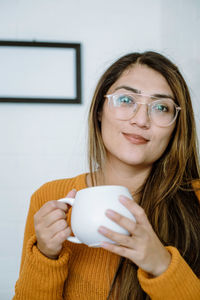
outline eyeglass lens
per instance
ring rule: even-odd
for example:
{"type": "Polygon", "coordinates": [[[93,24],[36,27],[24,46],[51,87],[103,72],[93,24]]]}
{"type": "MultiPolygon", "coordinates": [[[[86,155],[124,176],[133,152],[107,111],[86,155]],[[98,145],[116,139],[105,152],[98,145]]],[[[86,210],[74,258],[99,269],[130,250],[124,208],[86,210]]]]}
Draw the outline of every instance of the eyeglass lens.
{"type": "Polygon", "coordinates": [[[126,120],[134,116],[138,110],[140,105],[143,104],[148,105],[148,113],[151,120],[158,125],[163,126],[167,126],[172,123],[175,119],[177,115],[177,111],[175,103],[169,98],[158,99],[149,103],[141,103],[139,98],[140,94],[136,95],[118,94],[112,94],[114,95],[109,95],[110,102],[110,106],[111,106],[113,110],[113,114],[114,112],[117,119],[126,120]]]}

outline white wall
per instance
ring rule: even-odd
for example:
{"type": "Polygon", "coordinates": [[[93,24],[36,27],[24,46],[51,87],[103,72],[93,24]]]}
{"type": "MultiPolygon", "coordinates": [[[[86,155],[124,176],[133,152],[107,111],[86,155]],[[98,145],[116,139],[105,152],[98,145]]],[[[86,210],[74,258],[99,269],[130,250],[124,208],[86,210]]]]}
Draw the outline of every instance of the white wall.
{"type": "Polygon", "coordinates": [[[156,50],[170,56],[180,66],[192,90],[199,131],[200,130],[198,96],[200,92],[200,71],[198,54],[200,50],[200,41],[198,31],[200,27],[200,2],[196,0],[169,1],[155,0],[100,0],[76,0],[72,1],[64,0],[0,0],[0,39],[10,40],[82,42],[83,104],[78,105],[52,104],[11,104],[0,103],[0,203],[1,212],[0,227],[1,232],[0,259],[0,299],[4,300],[11,299],[14,291],[14,286],[18,276],[24,227],[30,196],[41,184],[53,179],[73,176],[87,169],[86,158],[86,117],[93,90],[98,79],[107,66],[120,56],[130,51],[156,50]]]}
{"type": "Polygon", "coordinates": [[[161,1],[161,17],[162,21],[161,38],[161,48],[162,52],[167,54],[171,59],[175,61],[178,65],[190,89],[193,102],[199,140],[200,140],[200,66],[200,0],[194,0],[188,1],[186,0],[170,0],[166,1],[161,1]]]}

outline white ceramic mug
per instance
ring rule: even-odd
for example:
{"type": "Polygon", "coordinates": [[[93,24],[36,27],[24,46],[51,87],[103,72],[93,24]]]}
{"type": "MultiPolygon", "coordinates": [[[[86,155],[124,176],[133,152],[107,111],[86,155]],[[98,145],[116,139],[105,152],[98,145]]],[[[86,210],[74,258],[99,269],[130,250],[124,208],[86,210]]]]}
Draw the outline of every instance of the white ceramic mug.
{"type": "Polygon", "coordinates": [[[119,196],[122,195],[126,196],[132,199],[131,195],[127,188],[123,186],[103,186],[99,186],[87,188],[81,190],[77,192],[75,198],[67,198],[59,199],[59,201],[72,205],[71,223],[71,227],[75,237],[68,237],[67,241],[68,240],[75,243],[83,243],[91,247],[98,247],[102,241],[106,241],[113,242],[98,232],[98,228],[102,225],[114,231],[122,234],[129,235],[129,232],[108,218],[105,214],[107,209],[111,209],[135,221],[134,217],[126,207],[121,204],[119,200],[119,196]]]}

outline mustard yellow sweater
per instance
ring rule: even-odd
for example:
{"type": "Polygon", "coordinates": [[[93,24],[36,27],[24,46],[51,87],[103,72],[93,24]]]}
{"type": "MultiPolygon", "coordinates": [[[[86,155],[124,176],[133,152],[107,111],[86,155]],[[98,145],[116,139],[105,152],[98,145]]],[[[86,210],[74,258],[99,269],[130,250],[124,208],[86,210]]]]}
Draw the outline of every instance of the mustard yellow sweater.
{"type": "MultiPolygon", "coordinates": [[[[47,183],[34,193],[31,199],[26,225],[24,239],[22,257],[19,278],[16,284],[14,300],[58,300],[62,299],[73,300],[101,300],[106,299],[111,283],[119,261],[119,256],[113,254],[101,248],[90,248],[85,245],[74,244],[67,241],[64,243],[62,251],[58,259],[54,260],[49,259],[40,253],[36,246],[36,239],[34,229],[33,216],[45,202],[65,197],[70,190],[74,188],[78,190],[86,188],[86,173],[71,179],[59,180],[47,183]]],[[[172,260],[168,269],[161,276],[154,278],[150,278],[147,273],[139,269],[138,272],[138,278],[141,286],[146,293],[154,300],[200,300],[200,281],[196,276],[188,265],[181,256],[176,248],[172,247],[167,247],[172,255],[172,260]]]]}

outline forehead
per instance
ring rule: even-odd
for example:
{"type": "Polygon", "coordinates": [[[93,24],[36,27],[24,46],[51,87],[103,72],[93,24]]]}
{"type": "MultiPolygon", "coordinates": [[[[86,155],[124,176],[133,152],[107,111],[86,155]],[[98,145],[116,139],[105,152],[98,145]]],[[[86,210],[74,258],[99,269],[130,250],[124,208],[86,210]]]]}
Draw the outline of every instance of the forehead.
{"type": "Polygon", "coordinates": [[[111,86],[108,92],[108,93],[112,93],[116,90],[115,89],[123,85],[131,87],[141,91],[147,94],[167,93],[173,97],[173,93],[167,81],[163,75],[153,69],[148,67],[149,66],[138,64],[132,66],[125,70],[115,83],[111,86]]]}

